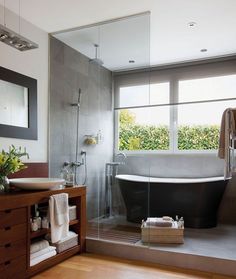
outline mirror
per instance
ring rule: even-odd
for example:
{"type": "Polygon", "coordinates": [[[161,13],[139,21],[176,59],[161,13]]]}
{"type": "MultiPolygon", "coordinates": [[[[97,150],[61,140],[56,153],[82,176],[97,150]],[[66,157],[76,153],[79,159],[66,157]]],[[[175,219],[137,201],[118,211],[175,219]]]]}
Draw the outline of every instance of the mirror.
{"type": "Polygon", "coordinates": [[[0,80],[0,97],[1,101],[0,106],[0,124],[15,126],[21,127],[28,128],[28,88],[7,82],[6,81],[0,80]]]}
{"type": "Polygon", "coordinates": [[[0,67],[0,133],[0,137],[20,138],[25,139],[37,139],[37,82],[36,80],[7,69],[0,67]]]}

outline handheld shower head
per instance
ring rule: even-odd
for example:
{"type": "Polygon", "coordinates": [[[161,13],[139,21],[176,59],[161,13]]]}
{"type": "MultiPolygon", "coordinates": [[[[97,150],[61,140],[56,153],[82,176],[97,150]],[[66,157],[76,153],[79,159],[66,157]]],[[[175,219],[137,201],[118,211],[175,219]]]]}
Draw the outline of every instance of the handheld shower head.
{"type": "Polygon", "coordinates": [[[78,93],[78,99],[77,103],[72,103],[71,106],[80,107],[81,97],[81,88],[79,88],[78,93]]]}

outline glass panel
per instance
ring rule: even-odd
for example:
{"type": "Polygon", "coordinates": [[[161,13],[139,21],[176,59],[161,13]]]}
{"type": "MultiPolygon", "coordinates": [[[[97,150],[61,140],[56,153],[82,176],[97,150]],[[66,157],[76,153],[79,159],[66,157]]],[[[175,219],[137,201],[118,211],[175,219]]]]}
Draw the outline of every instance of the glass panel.
{"type": "MultiPolygon", "coordinates": [[[[136,164],[136,160],[122,153],[114,155],[114,140],[113,136],[114,128],[113,116],[112,89],[114,72],[130,73],[134,69],[149,67],[150,45],[150,14],[146,14],[109,22],[88,28],[84,28],[56,34],[55,37],[66,44],[55,45],[51,58],[53,60],[54,72],[51,76],[51,80],[56,79],[54,94],[59,90],[60,96],[56,106],[61,110],[54,112],[61,115],[58,119],[62,119],[62,109],[68,122],[58,121],[58,126],[65,125],[67,133],[58,139],[62,141],[66,140],[67,144],[63,145],[57,153],[64,152],[65,147],[72,150],[70,161],[74,159],[74,143],[77,114],[76,113],[79,106],[79,137],[78,160],[82,161],[80,154],[81,150],[86,152],[86,165],[81,165],[77,170],[77,182],[82,183],[87,172],[87,214],[88,220],[87,237],[128,243],[133,244],[140,241],[140,228],[142,219],[147,217],[149,186],[149,162],[139,158],[140,162],[145,162],[145,167],[136,164]],[[143,172],[147,180],[144,197],[136,190],[134,191],[140,201],[129,209],[133,199],[127,201],[127,193],[122,193],[122,188],[116,175],[126,173],[133,174],[133,165],[136,173],[143,172]],[[78,99],[77,93],[78,88],[82,89],[80,106],[75,105],[78,99]],[[61,108],[60,103],[66,104],[75,103],[74,108],[61,108]],[[69,93],[62,95],[60,88],[69,93]],[[62,48],[62,55],[58,55],[62,48]],[[58,57],[64,56],[62,60],[58,57]],[[67,129],[71,128],[72,132],[67,129]]],[[[154,87],[154,92],[151,98],[149,84],[149,76],[144,78],[144,88],[137,89],[146,93],[141,96],[140,106],[145,102],[150,103],[150,98],[155,102],[159,100],[156,93],[164,94],[166,89],[162,85],[154,87]]],[[[123,96],[129,104],[133,104],[131,99],[137,99],[131,91],[129,91],[130,97],[123,96]]],[[[145,116],[137,114],[137,120],[143,125],[140,118],[147,117],[147,111],[145,116]]],[[[150,126],[152,117],[148,117],[150,126]]],[[[66,158],[69,154],[63,154],[66,158]]]]}
{"type": "MultiPolygon", "coordinates": [[[[124,153],[124,149],[120,149],[121,152],[114,153],[113,161],[106,158],[105,167],[105,190],[100,198],[101,199],[105,198],[105,202],[101,205],[99,231],[99,238],[116,242],[121,242],[129,244],[139,243],[141,238],[140,230],[142,219],[146,219],[148,212],[149,162],[142,156],[130,156],[124,153]],[[132,184],[131,177],[134,173],[141,173],[146,177],[146,181],[145,185],[140,187],[132,184]],[[116,177],[117,174],[124,178],[124,174],[129,175],[126,183],[122,178],[116,177]],[[138,160],[141,164],[136,164],[138,160]]],[[[122,74],[128,81],[128,86],[124,85],[120,90],[120,97],[119,104],[122,106],[144,105],[150,103],[150,97],[149,78],[148,74],[143,79],[143,84],[132,83],[129,78],[133,69],[149,66],[149,15],[145,14],[146,15],[136,16],[116,21],[102,25],[100,29],[100,57],[106,67],[113,73],[113,77],[117,74],[122,74]],[[124,74],[123,70],[128,73],[124,74]]],[[[138,110],[123,110],[124,125],[128,124],[133,125],[145,125],[142,117],[150,119],[146,110],[144,115],[138,110]]],[[[136,138],[130,144],[134,150],[136,146],[136,138]]],[[[136,131],[136,137],[140,138],[141,131],[136,131]]],[[[107,144],[106,149],[110,148],[107,144]]],[[[120,128],[118,124],[116,129],[120,128]]]]}
{"type": "Polygon", "coordinates": [[[187,80],[179,81],[179,102],[186,102],[206,100],[222,99],[229,98],[235,98],[236,79],[236,75],[228,75],[226,76],[212,77],[206,78],[187,80]]]}
{"type": "MultiPolygon", "coordinates": [[[[65,161],[73,162],[77,161],[78,165],[72,168],[75,174],[77,184],[84,184],[88,186],[86,190],[87,209],[87,237],[95,239],[99,239],[99,220],[103,213],[105,176],[105,162],[112,157],[112,132],[113,128],[112,117],[112,111],[111,72],[103,67],[99,60],[100,56],[99,26],[93,26],[91,27],[65,32],[55,35],[58,40],[52,39],[51,48],[51,71],[52,101],[50,110],[58,117],[51,116],[51,129],[55,131],[55,126],[57,126],[57,130],[51,138],[51,152],[54,153],[50,156],[55,160],[57,165],[61,164],[65,161]],[[55,137],[59,140],[59,144],[54,144],[55,137]],[[76,142],[77,135],[79,139],[78,145],[76,142]],[[67,95],[62,93],[67,91],[67,95]],[[63,57],[62,61],[59,57],[63,57]],[[65,104],[62,108],[61,104],[65,104]]],[[[52,160],[51,161],[51,175],[56,175],[52,160]]]]}
{"type": "Polygon", "coordinates": [[[169,122],[170,122],[170,110],[169,106],[164,106],[162,107],[155,107],[132,109],[127,109],[119,110],[119,150],[126,150],[130,151],[135,150],[169,150],[170,142],[169,122]]]}
{"type": "Polygon", "coordinates": [[[178,112],[178,150],[214,150],[218,149],[219,137],[220,126],[221,122],[221,118],[224,110],[229,107],[236,107],[236,100],[234,101],[224,101],[205,103],[191,104],[181,105],[177,106],[178,112]]]}

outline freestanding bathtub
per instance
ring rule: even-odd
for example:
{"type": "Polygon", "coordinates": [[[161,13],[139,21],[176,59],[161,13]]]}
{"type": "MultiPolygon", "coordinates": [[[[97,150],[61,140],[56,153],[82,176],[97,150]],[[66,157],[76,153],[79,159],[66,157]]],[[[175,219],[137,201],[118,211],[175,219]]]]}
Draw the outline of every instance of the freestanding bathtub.
{"type": "Polygon", "coordinates": [[[198,228],[206,228],[215,227],[217,224],[217,214],[218,208],[226,187],[228,180],[224,180],[224,177],[196,178],[157,178],[132,175],[117,175],[116,177],[118,180],[121,192],[125,203],[127,215],[127,221],[139,223],[148,217],[159,217],[168,215],[174,218],[177,215],[184,218],[185,227],[198,228]]]}

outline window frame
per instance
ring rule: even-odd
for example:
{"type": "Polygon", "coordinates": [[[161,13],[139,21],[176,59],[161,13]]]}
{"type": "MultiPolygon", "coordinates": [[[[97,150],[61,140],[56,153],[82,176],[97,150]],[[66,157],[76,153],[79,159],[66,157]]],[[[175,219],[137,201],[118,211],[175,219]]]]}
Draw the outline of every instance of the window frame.
{"type": "MultiPolygon", "coordinates": [[[[119,121],[118,116],[119,110],[126,109],[125,107],[119,107],[119,102],[116,100],[119,99],[119,88],[127,86],[134,86],[148,84],[147,85],[164,82],[169,82],[169,104],[164,104],[170,107],[170,121],[169,125],[170,141],[169,150],[123,150],[121,151],[129,155],[161,154],[216,154],[218,150],[178,150],[178,113],[179,81],[186,80],[232,75],[236,75],[236,58],[235,60],[229,61],[218,62],[196,65],[173,67],[175,68],[160,69],[141,72],[120,74],[114,76],[114,126],[115,152],[121,152],[118,147],[119,141],[119,121]]],[[[203,100],[200,102],[214,102],[220,99],[214,99],[212,100],[203,100]]],[[[145,105],[146,109],[154,105],[145,105]]],[[[196,100],[190,103],[197,103],[196,100]]],[[[227,100],[227,98],[222,100],[227,100]]],[[[236,100],[235,96],[234,100],[236,100]]]]}

